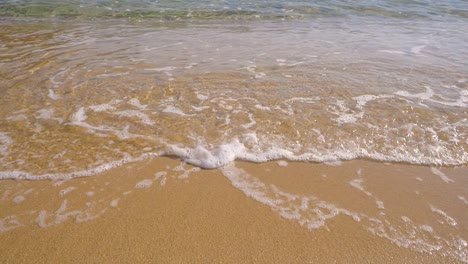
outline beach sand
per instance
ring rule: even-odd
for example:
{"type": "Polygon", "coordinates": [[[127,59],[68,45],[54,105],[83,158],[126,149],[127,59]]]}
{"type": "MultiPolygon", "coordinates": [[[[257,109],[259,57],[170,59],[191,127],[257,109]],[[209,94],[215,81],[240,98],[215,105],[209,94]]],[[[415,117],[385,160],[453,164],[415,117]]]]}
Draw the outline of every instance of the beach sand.
{"type": "MultiPolygon", "coordinates": [[[[258,164],[238,162],[229,169],[202,170],[169,158],[160,157],[149,160],[130,164],[94,176],[63,181],[2,181],[0,199],[1,216],[16,215],[8,226],[4,217],[2,227],[12,226],[12,230],[0,233],[0,255],[3,263],[217,263],[459,263],[456,259],[436,252],[430,254],[407,248],[366,230],[366,220],[362,215],[379,215],[399,228],[405,221],[394,220],[403,214],[408,215],[414,222],[431,224],[438,233],[450,232],[451,225],[441,222],[444,218],[427,209],[428,202],[443,208],[457,223],[457,233],[466,239],[468,214],[463,201],[454,202],[446,197],[466,196],[467,168],[440,169],[452,182],[445,182],[427,167],[362,161],[355,161],[331,164],[272,162],[258,164]],[[282,199],[287,194],[299,197],[313,196],[322,201],[339,206],[360,216],[360,222],[342,212],[328,219],[319,228],[307,228],[310,212],[306,210],[298,217],[289,219],[280,213],[281,206],[290,206],[282,202],[273,206],[268,204],[272,197],[282,199]],[[376,206],[376,200],[384,203],[385,210],[376,206]],[[21,193],[24,201],[11,201],[21,193]],[[239,175],[231,173],[242,171],[245,177],[241,180],[239,175]]],[[[312,210],[314,201],[308,203],[312,210]]]]}

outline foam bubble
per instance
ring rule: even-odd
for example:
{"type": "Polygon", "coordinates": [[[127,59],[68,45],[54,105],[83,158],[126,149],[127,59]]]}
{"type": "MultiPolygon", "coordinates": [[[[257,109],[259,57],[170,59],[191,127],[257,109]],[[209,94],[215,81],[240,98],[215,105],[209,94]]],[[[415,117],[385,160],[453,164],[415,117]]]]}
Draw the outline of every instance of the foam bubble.
{"type": "Polygon", "coordinates": [[[143,180],[139,182],[135,185],[135,188],[147,188],[151,187],[151,186],[153,183],[154,182],[150,179],[146,179],[144,180],[143,180]]]}

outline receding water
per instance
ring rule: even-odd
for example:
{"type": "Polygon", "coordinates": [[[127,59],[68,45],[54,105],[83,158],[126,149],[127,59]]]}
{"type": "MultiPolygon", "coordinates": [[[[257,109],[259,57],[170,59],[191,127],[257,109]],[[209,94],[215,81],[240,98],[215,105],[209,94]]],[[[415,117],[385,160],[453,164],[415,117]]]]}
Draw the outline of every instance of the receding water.
{"type": "MultiPolygon", "coordinates": [[[[445,218],[448,225],[453,226],[454,237],[426,237],[433,227],[424,225],[410,229],[425,234],[403,241],[383,229],[395,227],[383,213],[378,221],[359,212],[337,207],[314,196],[298,197],[264,184],[241,169],[230,165],[233,160],[260,162],[283,159],[279,166],[285,167],[292,160],[332,164],[345,160],[364,159],[387,163],[400,163],[432,166],[432,172],[448,185],[455,181],[433,166],[464,167],[468,164],[468,4],[463,1],[376,1],[358,4],[345,1],[170,1],[8,1],[0,2],[0,179],[65,179],[96,174],[127,163],[156,156],[170,156],[203,168],[219,168],[234,185],[250,197],[268,205],[288,219],[296,217],[287,212],[297,210],[305,215],[296,216],[300,224],[312,229],[326,220],[311,218],[303,207],[273,203],[281,196],[299,198],[321,210],[329,210],[331,217],[340,214],[363,220],[372,232],[402,246],[412,248],[406,241],[416,241],[416,250],[427,252],[443,249],[444,254],[466,262],[466,242],[463,238],[463,218],[454,224],[445,212],[431,204],[430,211],[445,218]],[[431,238],[438,242],[437,247],[426,247],[431,238]]],[[[384,203],[365,189],[359,168],[358,178],[344,183],[374,199],[380,211],[384,203]]],[[[466,193],[460,192],[456,198],[466,204],[466,193]]],[[[21,203],[26,197],[16,195],[14,202],[21,203]]],[[[412,223],[404,216],[402,222],[412,223]]]]}
{"type": "Polygon", "coordinates": [[[209,168],[222,166],[237,158],[259,162],[281,158],[309,161],[327,161],[363,158],[393,162],[433,165],[464,165],[468,163],[467,140],[467,33],[462,21],[438,21],[367,17],[338,18],[303,19],[287,21],[197,22],[192,24],[147,20],[140,22],[123,19],[104,19],[96,21],[27,18],[23,19],[4,18],[1,22],[1,121],[2,178],[33,177],[53,173],[50,177],[61,177],[91,173],[90,169],[136,159],[149,155],[176,155],[196,165],[209,168]]]}

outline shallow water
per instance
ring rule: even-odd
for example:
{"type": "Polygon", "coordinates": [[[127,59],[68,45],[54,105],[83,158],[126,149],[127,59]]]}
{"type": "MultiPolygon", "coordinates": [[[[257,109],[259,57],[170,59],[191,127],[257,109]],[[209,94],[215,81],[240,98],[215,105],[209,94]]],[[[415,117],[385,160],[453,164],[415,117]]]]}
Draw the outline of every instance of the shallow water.
{"type": "MultiPolygon", "coordinates": [[[[0,179],[64,179],[97,174],[118,166],[156,156],[171,156],[203,168],[220,168],[234,184],[246,174],[229,164],[236,160],[259,162],[281,159],[284,168],[290,160],[336,164],[343,160],[367,159],[384,162],[431,166],[433,174],[446,183],[454,182],[436,167],[465,167],[468,163],[468,51],[467,4],[462,1],[433,2],[427,1],[376,1],[362,6],[339,1],[308,3],[297,1],[255,1],[251,2],[227,1],[178,2],[170,1],[2,1],[0,8],[0,179]]],[[[446,254],[466,262],[466,241],[457,237],[446,254]]],[[[348,184],[370,197],[359,177],[348,184]]],[[[262,203],[271,197],[252,197],[262,203]]],[[[433,213],[444,216],[437,207],[431,208],[433,213]]],[[[17,196],[15,203],[21,203],[25,196],[17,196]]],[[[461,192],[459,200],[463,202],[467,194],[461,192]]]]}
{"type": "Polygon", "coordinates": [[[313,20],[196,23],[190,25],[168,22],[113,20],[103,20],[98,23],[79,20],[5,19],[1,21],[2,33],[1,76],[2,101],[0,128],[3,160],[1,178],[67,177],[92,173],[89,169],[103,165],[107,167],[147,155],[176,155],[196,165],[207,168],[220,167],[238,158],[258,162],[281,158],[310,161],[326,161],[361,158],[429,165],[466,165],[468,161],[466,65],[468,36],[462,27],[454,27],[458,22],[439,22],[365,18],[323,18],[313,20]]]}

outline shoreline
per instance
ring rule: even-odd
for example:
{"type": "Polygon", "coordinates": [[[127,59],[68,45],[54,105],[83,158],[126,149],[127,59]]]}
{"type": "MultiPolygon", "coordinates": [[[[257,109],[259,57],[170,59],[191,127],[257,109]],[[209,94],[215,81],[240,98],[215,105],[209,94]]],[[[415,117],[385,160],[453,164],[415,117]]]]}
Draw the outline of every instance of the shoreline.
{"type": "MultiPolygon", "coordinates": [[[[431,226],[435,235],[448,235],[456,229],[461,237],[466,237],[466,214],[462,209],[467,206],[463,201],[454,202],[446,194],[468,196],[462,189],[467,183],[463,176],[468,168],[442,168],[438,171],[453,182],[446,182],[427,167],[372,162],[359,160],[332,164],[319,164],[279,161],[256,164],[238,161],[223,170],[202,170],[173,159],[159,157],[146,161],[128,164],[94,176],[63,181],[23,181],[3,180],[0,207],[4,215],[16,215],[23,226],[0,234],[0,253],[7,263],[23,263],[33,261],[55,262],[92,261],[99,262],[117,260],[124,262],[139,262],[156,261],[166,263],[217,261],[225,263],[238,262],[297,262],[314,263],[335,262],[339,263],[388,262],[421,263],[462,263],[460,259],[442,256],[444,249],[436,250],[431,254],[418,252],[413,248],[406,248],[387,238],[369,232],[370,218],[387,220],[401,233],[411,230],[397,217],[404,215],[415,224],[431,226]],[[289,219],[298,200],[302,201],[308,196],[308,209],[289,219]],[[330,216],[313,228],[307,225],[318,219],[311,213],[314,209],[330,216]],[[323,204],[334,205],[338,213],[329,212],[323,204]],[[13,199],[22,194],[24,201],[14,203],[13,199]],[[225,171],[243,171],[235,177],[225,171]],[[426,207],[431,203],[435,209],[431,211],[426,207]],[[455,226],[450,225],[450,218],[457,222],[455,226]],[[395,196],[396,185],[401,188],[395,196]],[[448,218],[439,213],[444,212],[448,218]]],[[[417,230],[417,237],[429,243],[436,243],[431,236],[417,230]]]]}

